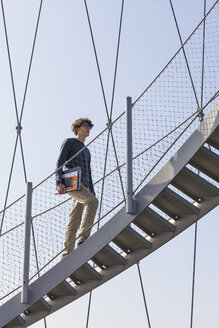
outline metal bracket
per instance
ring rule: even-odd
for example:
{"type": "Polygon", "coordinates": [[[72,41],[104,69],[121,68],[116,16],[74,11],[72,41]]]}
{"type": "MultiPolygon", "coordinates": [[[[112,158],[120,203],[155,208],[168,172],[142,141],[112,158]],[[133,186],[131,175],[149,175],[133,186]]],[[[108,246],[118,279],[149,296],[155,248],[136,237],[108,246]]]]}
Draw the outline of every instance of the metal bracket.
{"type": "Polygon", "coordinates": [[[23,129],[20,123],[18,123],[17,127],[16,125],[17,134],[21,134],[21,130],[23,129]]]}
{"type": "Polygon", "coordinates": [[[109,119],[107,124],[106,124],[108,128],[108,130],[112,130],[112,121],[113,120],[109,119]]]}

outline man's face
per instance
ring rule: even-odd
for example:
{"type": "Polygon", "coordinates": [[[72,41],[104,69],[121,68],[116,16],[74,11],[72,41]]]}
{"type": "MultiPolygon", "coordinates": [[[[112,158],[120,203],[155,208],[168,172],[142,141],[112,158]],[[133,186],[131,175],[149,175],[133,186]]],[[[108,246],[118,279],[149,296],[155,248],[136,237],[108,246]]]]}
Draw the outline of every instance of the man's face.
{"type": "Polygon", "coordinates": [[[78,135],[85,137],[88,137],[90,133],[91,128],[89,124],[87,123],[83,123],[80,128],[79,127],[77,131],[78,135]]]}

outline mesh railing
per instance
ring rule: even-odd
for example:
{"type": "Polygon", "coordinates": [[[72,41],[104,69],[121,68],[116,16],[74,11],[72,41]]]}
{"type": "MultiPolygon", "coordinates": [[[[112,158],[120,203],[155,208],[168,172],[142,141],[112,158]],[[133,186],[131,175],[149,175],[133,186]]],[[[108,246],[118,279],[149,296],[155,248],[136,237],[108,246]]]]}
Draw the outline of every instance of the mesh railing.
{"type": "MultiPolygon", "coordinates": [[[[151,179],[188,138],[199,124],[198,111],[202,105],[197,103],[191,83],[182,47],[164,69],[139,98],[134,102],[132,111],[133,123],[133,166],[134,188],[135,192],[151,179]]],[[[93,233],[101,226],[111,219],[114,214],[124,205],[126,184],[125,146],[126,124],[125,113],[123,113],[112,124],[103,131],[88,145],[91,155],[92,178],[93,178],[96,195],[100,202],[92,232],[93,233]]],[[[64,247],[63,243],[72,199],[67,195],[57,195],[55,188],[55,172],[33,189],[32,212],[32,225],[30,263],[30,279],[35,279],[47,271],[60,261],[60,255],[64,247]]],[[[25,197],[22,197],[0,213],[3,219],[2,232],[0,239],[0,295],[1,303],[5,302],[20,289],[22,273],[24,228],[25,206],[25,197]]],[[[205,49],[203,102],[205,115],[214,106],[219,79],[218,42],[219,5],[217,3],[205,18],[205,49]]],[[[184,48],[187,56],[198,99],[200,99],[202,92],[201,84],[202,68],[203,20],[185,43],[184,48]]]]}

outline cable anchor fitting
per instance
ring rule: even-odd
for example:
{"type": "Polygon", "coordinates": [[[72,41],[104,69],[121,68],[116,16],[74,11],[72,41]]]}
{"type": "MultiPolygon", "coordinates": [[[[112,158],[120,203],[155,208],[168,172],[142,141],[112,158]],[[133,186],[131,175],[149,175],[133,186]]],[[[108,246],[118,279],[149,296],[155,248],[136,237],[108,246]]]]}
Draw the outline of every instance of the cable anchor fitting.
{"type": "Polygon", "coordinates": [[[106,124],[109,130],[112,130],[112,121],[113,120],[109,119],[107,124],[106,124]]]}
{"type": "Polygon", "coordinates": [[[203,110],[202,110],[199,115],[199,119],[201,123],[202,122],[204,118],[205,114],[204,116],[203,110]]]}
{"type": "Polygon", "coordinates": [[[17,127],[16,125],[17,134],[21,134],[21,130],[23,129],[20,123],[18,123],[17,127]]]}

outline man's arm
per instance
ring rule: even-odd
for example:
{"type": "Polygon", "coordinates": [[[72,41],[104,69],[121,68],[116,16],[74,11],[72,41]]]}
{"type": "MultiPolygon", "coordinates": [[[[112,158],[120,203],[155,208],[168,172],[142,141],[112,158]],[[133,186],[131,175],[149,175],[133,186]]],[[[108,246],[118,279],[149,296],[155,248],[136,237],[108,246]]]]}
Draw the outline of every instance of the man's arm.
{"type": "Polygon", "coordinates": [[[88,168],[89,182],[89,189],[95,196],[95,193],[92,179],[91,166],[91,154],[89,157],[88,168]]]}
{"type": "Polygon", "coordinates": [[[66,139],[63,143],[61,147],[60,154],[58,158],[56,168],[59,169],[57,168],[62,167],[56,173],[56,180],[57,190],[59,193],[60,194],[64,194],[65,192],[65,187],[63,183],[62,177],[61,177],[63,173],[63,164],[66,162],[68,154],[70,150],[70,143],[68,139],[66,139]]]}

